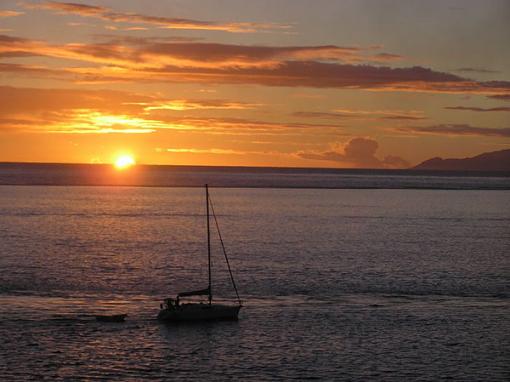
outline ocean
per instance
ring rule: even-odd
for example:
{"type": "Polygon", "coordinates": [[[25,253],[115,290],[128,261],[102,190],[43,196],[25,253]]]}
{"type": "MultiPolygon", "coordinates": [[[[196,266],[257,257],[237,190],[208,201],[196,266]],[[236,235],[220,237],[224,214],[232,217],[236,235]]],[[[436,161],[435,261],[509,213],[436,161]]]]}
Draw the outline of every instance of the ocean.
{"type": "MultiPolygon", "coordinates": [[[[1,381],[53,380],[296,380],[379,381],[412,380],[507,381],[510,376],[510,207],[509,176],[498,174],[420,173],[373,171],[148,167],[117,174],[107,167],[1,164],[0,169],[0,377],[1,381]],[[199,186],[207,182],[211,185],[211,196],[244,306],[236,322],[168,325],[155,320],[161,300],[179,292],[207,287],[207,252],[204,190],[199,186]],[[125,323],[100,323],[94,319],[95,314],[129,313],[125,323]]],[[[234,298],[216,234],[212,239],[214,296],[226,300],[234,298]]]]}
{"type": "Polygon", "coordinates": [[[0,163],[0,185],[22,185],[109,186],[168,187],[202,187],[207,183],[213,187],[234,188],[302,188],[327,189],[407,189],[510,190],[510,172],[447,171],[413,170],[326,169],[306,168],[273,168],[239,167],[138,165],[126,171],[118,171],[113,166],[104,164],[54,164],[0,163]]]}

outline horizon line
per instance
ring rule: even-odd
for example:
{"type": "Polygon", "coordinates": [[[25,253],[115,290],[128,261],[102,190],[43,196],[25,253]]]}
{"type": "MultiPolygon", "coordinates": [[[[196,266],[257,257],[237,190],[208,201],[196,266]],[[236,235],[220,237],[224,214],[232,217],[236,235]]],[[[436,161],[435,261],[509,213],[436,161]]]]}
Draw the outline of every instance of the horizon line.
{"type": "MultiPolygon", "coordinates": [[[[321,171],[345,171],[354,172],[358,171],[363,172],[375,171],[384,172],[401,172],[424,173],[461,173],[500,174],[510,175],[510,171],[502,170],[486,170],[468,169],[458,170],[436,169],[418,169],[414,167],[394,169],[384,168],[361,168],[339,167],[304,167],[282,166],[264,166],[208,165],[168,164],[154,164],[138,163],[132,167],[165,167],[188,168],[207,168],[212,169],[216,168],[233,169],[248,169],[287,170],[301,170],[308,171],[312,170],[321,171]]],[[[30,162],[8,161],[0,161],[0,165],[45,165],[68,166],[87,166],[110,167],[114,167],[114,163],[89,163],[67,162],[30,162]]]]}

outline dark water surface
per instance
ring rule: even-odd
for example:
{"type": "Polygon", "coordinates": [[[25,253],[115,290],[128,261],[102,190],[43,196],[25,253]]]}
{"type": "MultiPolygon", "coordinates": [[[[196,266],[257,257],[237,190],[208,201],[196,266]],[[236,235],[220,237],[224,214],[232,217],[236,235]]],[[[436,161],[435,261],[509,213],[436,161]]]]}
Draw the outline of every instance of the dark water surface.
{"type": "Polygon", "coordinates": [[[216,187],[259,188],[305,188],[328,189],[441,189],[464,190],[471,189],[482,190],[510,190],[510,172],[447,171],[412,170],[350,169],[290,168],[197,166],[136,165],[127,171],[118,171],[113,166],[104,164],[55,164],[33,163],[0,163],[0,185],[110,185],[157,187],[202,187],[206,182],[216,187]]]}
{"type": "MultiPolygon", "coordinates": [[[[194,188],[0,186],[0,380],[127,380],[180,378],[184,380],[356,380],[440,380],[505,381],[510,377],[510,258],[510,191],[458,190],[424,190],[212,189],[212,195],[244,304],[239,321],[193,325],[167,325],[156,322],[160,299],[183,290],[206,287],[206,251],[203,189],[194,188]],[[128,312],[128,320],[122,324],[97,323],[92,315],[100,313],[128,312]]],[[[216,238],[213,243],[215,293],[227,299],[232,296],[216,238]]]]}

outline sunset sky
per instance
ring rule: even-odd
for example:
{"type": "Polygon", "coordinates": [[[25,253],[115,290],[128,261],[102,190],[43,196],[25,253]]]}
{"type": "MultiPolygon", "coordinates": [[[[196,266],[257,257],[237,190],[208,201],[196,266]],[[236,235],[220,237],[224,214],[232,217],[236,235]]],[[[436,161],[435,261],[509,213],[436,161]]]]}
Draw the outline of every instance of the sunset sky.
{"type": "Polygon", "coordinates": [[[404,168],[432,157],[466,157],[485,152],[510,148],[510,0],[413,1],[367,0],[156,0],[144,1],[124,0],[65,2],[17,0],[0,1],[0,161],[86,163],[112,163],[120,155],[131,155],[141,164],[404,168]]]}

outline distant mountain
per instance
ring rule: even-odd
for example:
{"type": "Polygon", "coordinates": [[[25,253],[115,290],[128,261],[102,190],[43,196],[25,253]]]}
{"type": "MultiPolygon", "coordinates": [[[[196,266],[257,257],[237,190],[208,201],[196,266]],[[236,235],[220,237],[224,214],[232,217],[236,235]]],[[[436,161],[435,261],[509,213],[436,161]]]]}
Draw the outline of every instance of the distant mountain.
{"type": "Polygon", "coordinates": [[[474,157],[458,159],[443,159],[438,157],[427,160],[412,168],[414,169],[421,170],[445,170],[468,171],[510,171],[510,149],[499,151],[484,153],[474,157]]]}

